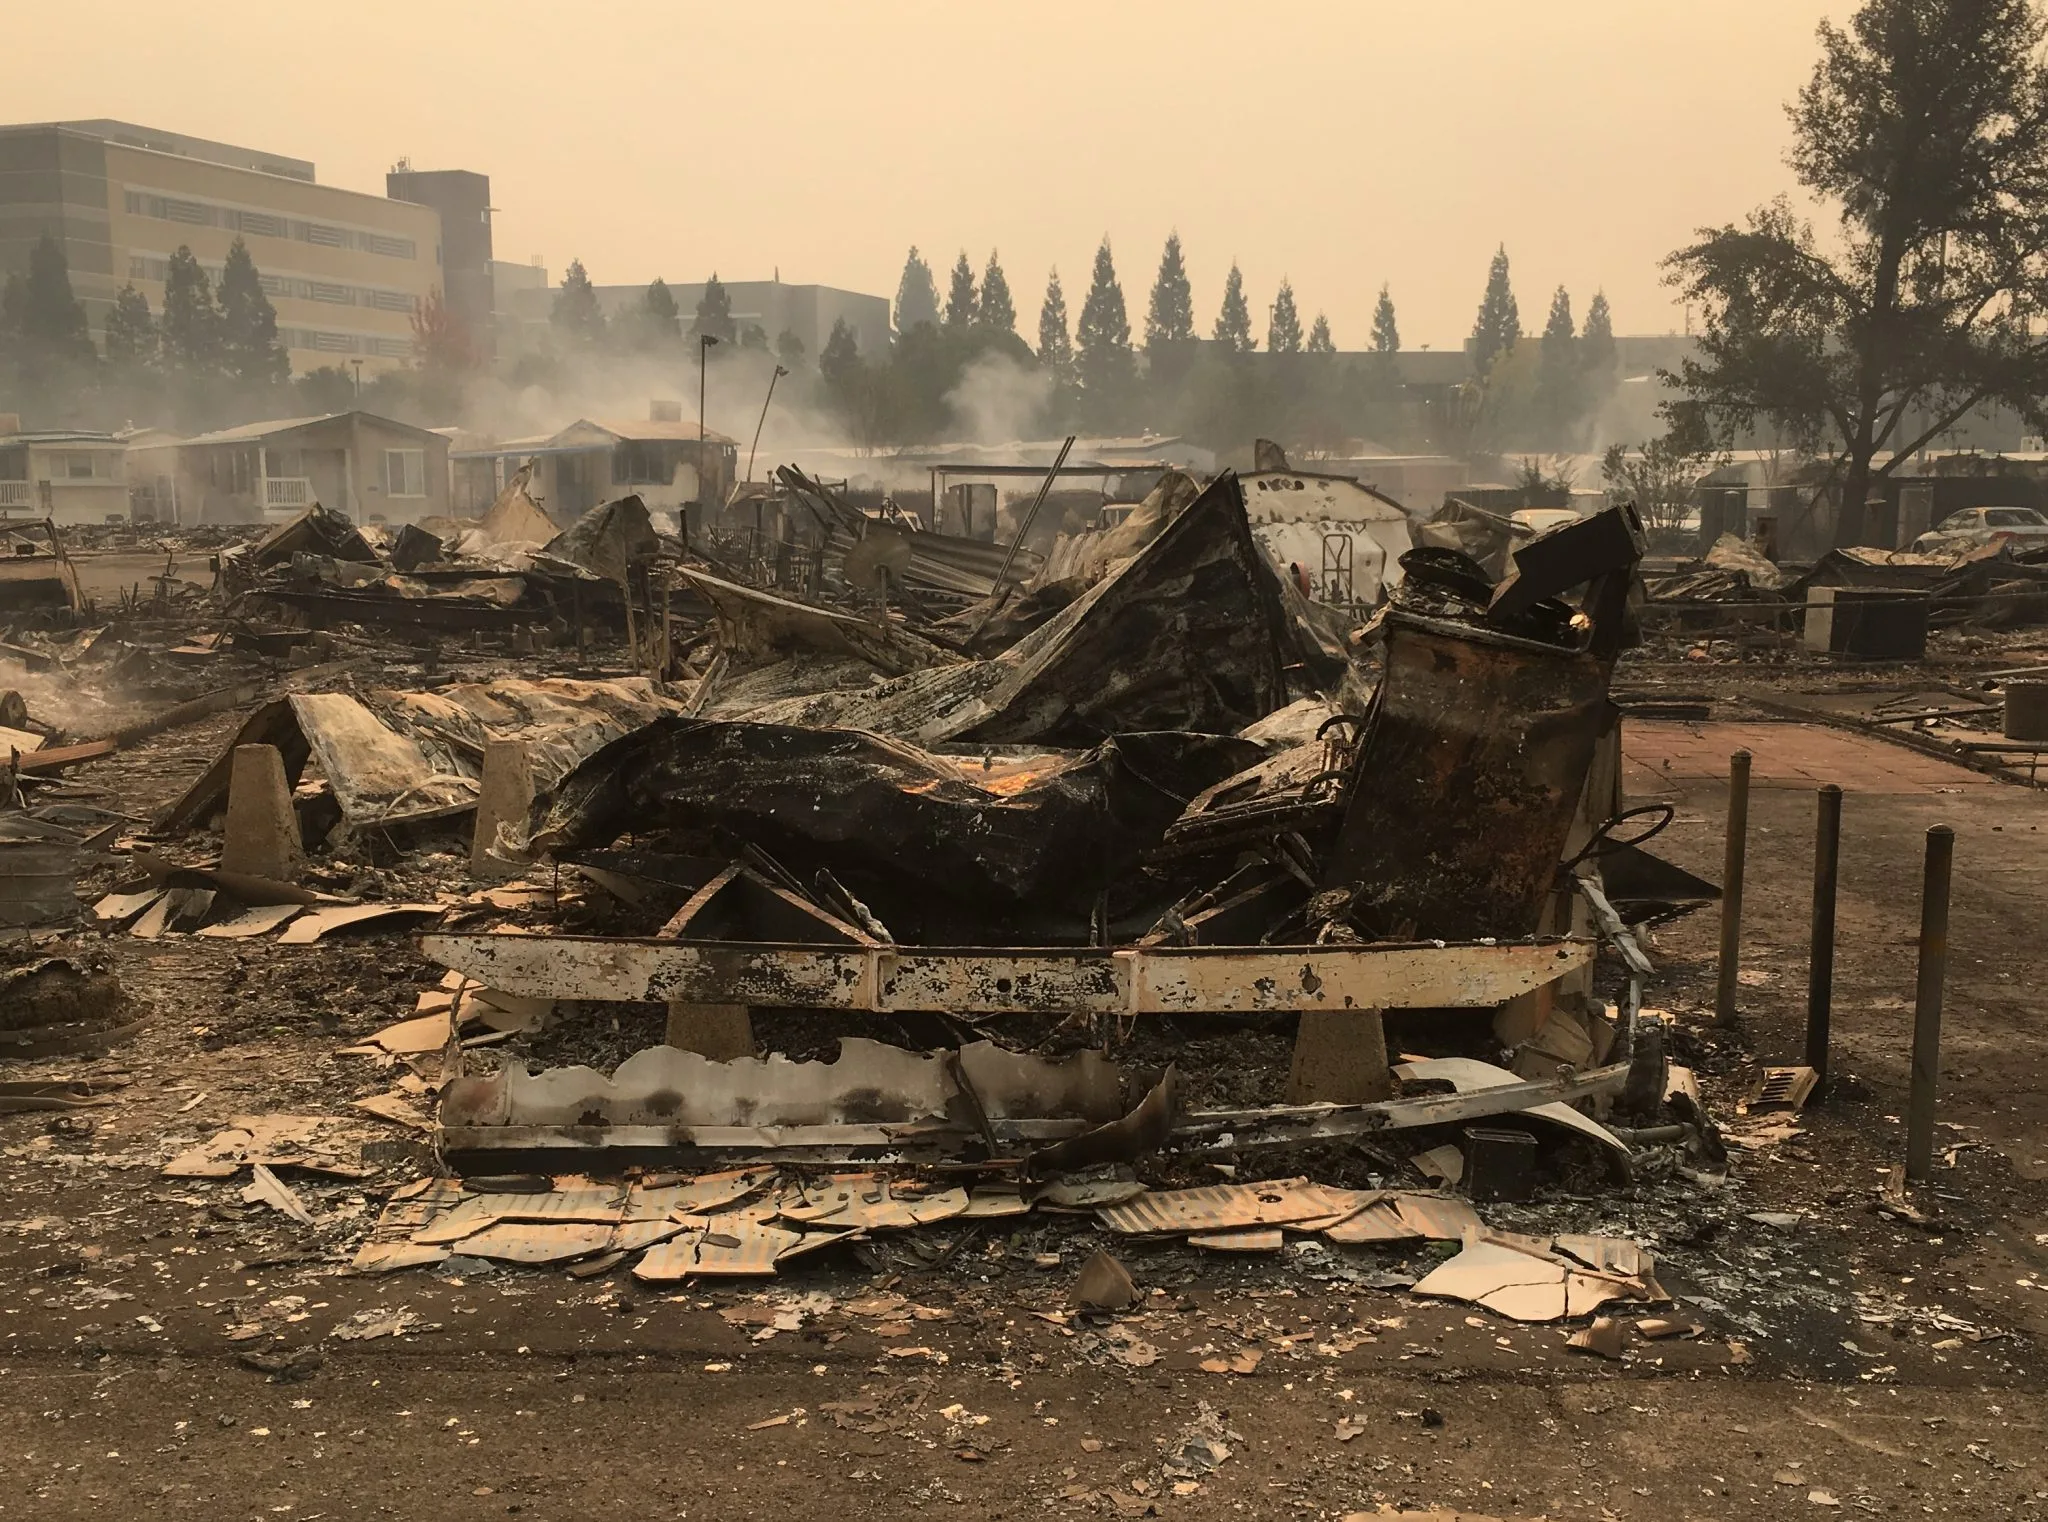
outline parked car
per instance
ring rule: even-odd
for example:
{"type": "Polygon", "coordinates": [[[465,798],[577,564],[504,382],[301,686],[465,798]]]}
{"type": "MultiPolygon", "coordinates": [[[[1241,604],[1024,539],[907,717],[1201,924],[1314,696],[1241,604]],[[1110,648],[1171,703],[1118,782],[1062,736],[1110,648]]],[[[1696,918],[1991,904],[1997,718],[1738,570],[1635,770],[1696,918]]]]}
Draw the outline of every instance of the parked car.
{"type": "Polygon", "coordinates": [[[1912,542],[1914,552],[1933,554],[1952,554],[2009,543],[2016,549],[2048,548],[2048,517],[2035,509],[2020,507],[1977,507],[1954,512],[1912,542]]]}

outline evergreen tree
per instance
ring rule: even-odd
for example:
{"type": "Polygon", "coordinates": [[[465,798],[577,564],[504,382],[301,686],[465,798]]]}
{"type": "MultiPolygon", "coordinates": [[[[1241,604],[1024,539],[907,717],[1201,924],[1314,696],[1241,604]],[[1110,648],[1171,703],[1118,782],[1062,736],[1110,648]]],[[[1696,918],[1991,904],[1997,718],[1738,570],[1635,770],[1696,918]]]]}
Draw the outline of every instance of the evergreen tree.
{"type": "Polygon", "coordinates": [[[975,324],[978,314],[978,299],[974,274],[966,254],[962,249],[952,269],[944,317],[944,327],[951,332],[963,332],[975,324]]]}
{"type": "Polygon", "coordinates": [[[913,244],[909,251],[899,284],[895,304],[895,324],[898,335],[906,334],[922,323],[936,327],[939,320],[937,293],[931,270],[913,244]]]}
{"type": "Polygon", "coordinates": [[[1618,361],[1609,303],[1603,292],[1597,292],[1588,307],[1581,340],[1581,358],[1588,374],[1603,383],[1612,377],[1618,361]]]}
{"type": "Polygon", "coordinates": [[[1050,274],[1039,320],[1039,337],[1038,356],[1043,366],[1058,380],[1069,380],[1073,374],[1075,361],[1073,348],[1069,333],[1068,313],[1059,276],[1055,267],[1050,274]]]}
{"type": "Polygon", "coordinates": [[[1542,435],[1538,441],[1545,448],[1561,450],[1576,443],[1585,397],[1574,319],[1568,291],[1561,285],[1554,295],[1541,341],[1538,380],[1538,411],[1542,435]]]}
{"type": "Polygon", "coordinates": [[[1130,375],[1132,363],[1130,332],[1124,296],[1117,278],[1109,240],[1105,236],[1095,256],[1091,285],[1082,307],[1076,331],[1076,353],[1078,373],[1085,391],[1111,405],[1130,375]]]}
{"type": "Polygon", "coordinates": [[[1306,352],[1321,354],[1334,354],[1336,350],[1327,317],[1319,311],[1312,323],[1305,346],[1306,352]]]}
{"type": "MultiPolygon", "coordinates": [[[[786,328],[776,337],[775,350],[779,362],[787,370],[793,372],[799,368],[806,355],[805,345],[792,330],[786,328]]],[[[836,325],[843,328],[844,324],[841,319],[836,325]]]]}
{"type": "Polygon", "coordinates": [[[154,367],[158,357],[158,328],[145,297],[131,283],[124,286],[106,320],[104,331],[105,356],[109,364],[119,370],[129,372],[154,367]]]}
{"type": "Polygon", "coordinates": [[[1553,345],[1566,350],[1577,334],[1569,294],[1566,288],[1560,284],[1554,295],[1543,334],[1546,351],[1553,345]]]}
{"type": "Polygon", "coordinates": [[[1511,289],[1508,258],[1503,244],[1493,258],[1484,295],[1477,316],[1469,345],[1475,370],[1482,377],[1489,373],[1497,359],[1515,345],[1522,335],[1517,305],[1511,289]]]}
{"type": "Polygon", "coordinates": [[[46,231],[31,251],[27,274],[9,276],[0,318],[25,361],[32,366],[69,363],[89,363],[97,358],[82,304],[76,299],[69,279],[68,263],[61,244],[46,231]]]}
{"type": "Polygon", "coordinates": [[[1250,353],[1257,345],[1252,335],[1249,308],[1244,294],[1242,277],[1238,266],[1234,261],[1227,276],[1220,311],[1212,333],[1215,342],[1227,352],[1241,354],[1250,353]]]}
{"type": "Polygon", "coordinates": [[[1399,354],[1401,344],[1395,307],[1390,295],[1389,286],[1383,283],[1375,310],[1371,333],[1372,352],[1383,355],[1399,354]]]}
{"type": "Polygon", "coordinates": [[[1283,277],[1269,316],[1268,351],[1275,354],[1294,354],[1302,351],[1303,333],[1290,281],[1283,277]]]}
{"type": "Polygon", "coordinates": [[[996,251],[992,249],[982,280],[977,318],[980,327],[999,334],[1013,334],[1015,330],[1016,312],[1006,277],[999,263],[996,251]]]}
{"type": "Polygon", "coordinates": [[[680,309],[672,292],[663,279],[657,276],[650,284],[644,294],[638,317],[642,347],[658,349],[672,344],[681,338],[680,309]]]}
{"type": "Polygon", "coordinates": [[[230,247],[218,287],[222,356],[227,373],[244,386],[262,389],[281,385],[290,375],[290,360],[278,336],[275,311],[261,286],[259,273],[243,239],[238,236],[230,247]]]}
{"type": "Polygon", "coordinates": [[[714,271],[708,279],[696,308],[690,336],[695,340],[708,336],[728,345],[738,337],[736,324],[733,318],[729,293],[714,271]]]}
{"type": "Polygon", "coordinates": [[[863,362],[858,349],[857,337],[844,319],[836,319],[820,356],[819,367],[821,376],[828,386],[837,388],[846,385],[862,367],[863,362]]]}
{"type": "Polygon", "coordinates": [[[550,316],[551,325],[573,341],[594,345],[603,336],[606,324],[594,288],[580,259],[574,259],[568,266],[559,290],[554,299],[550,316]]]}
{"type": "Polygon", "coordinates": [[[1147,354],[1156,358],[1163,348],[1192,338],[1194,324],[1191,287],[1185,268],[1181,243],[1176,230],[1166,240],[1157,276],[1150,295],[1143,343],[1147,354]]]}
{"type": "Polygon", "coordinates": [[[181,245],[168,262],[160,330],[162,353],[169,368],[188,377],[204,377],[219,373],[223,366],[221,319],[208,277],[187,245],[181,245]]]}

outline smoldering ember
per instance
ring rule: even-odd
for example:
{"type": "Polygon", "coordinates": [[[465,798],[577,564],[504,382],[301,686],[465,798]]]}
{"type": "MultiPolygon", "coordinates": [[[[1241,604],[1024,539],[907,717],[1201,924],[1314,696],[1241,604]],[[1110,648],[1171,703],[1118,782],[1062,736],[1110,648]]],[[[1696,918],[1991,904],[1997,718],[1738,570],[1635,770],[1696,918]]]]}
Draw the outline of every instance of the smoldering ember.
{"type": "Polygon", "coordinates": [[[191,1517],[1265,1517],[1490,1522],[2048,1514],[2048,1026],[2040,952],[2048,775],[2048,254],[2048,30],[2028,1],[1870,0],[1823,36],[1788,131],[1815,228],[1782,199],[1671,254],[1685,334],[1617,339],[1608,310],[1522,338],[1503,249],[1463,350],[1402,349],[1386,290],[1371,352],[1345,354],[1284,284],[1259,349],[1236,268],[1213,337],[1196,338],[1177,233],[1135,342],[1105,240],[1072,346],[1056,276],[1038,346],[1022,343],[1001,263],[960,258],[946,303],[915,250],[894,301],[777,281],[629,290],[493,271],[482,175],[394,169],[384,200],[329,187],[299,161],[102,120],[0,129],[0,402],[0,690],[0,1517],[96,1517],[113,1505],[191,1517]],[[174,256],[81,254],[74,219],[34,207],[105,192],[111,240],[191,236],[174,256]],[[321,279],[361,297],[361,376],[311,327],[321,279]],[[409,256],[439,272],[410,308],[363,294],[402,277],[409,256]]]}

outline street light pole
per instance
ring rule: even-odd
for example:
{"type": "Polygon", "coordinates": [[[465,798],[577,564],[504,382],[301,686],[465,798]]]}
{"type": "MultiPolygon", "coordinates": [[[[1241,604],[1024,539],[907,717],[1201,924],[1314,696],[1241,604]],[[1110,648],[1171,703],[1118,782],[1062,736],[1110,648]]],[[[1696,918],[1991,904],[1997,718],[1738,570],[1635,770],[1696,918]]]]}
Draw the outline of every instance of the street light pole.
{"type": "MultiPolygon", "coordinates": [[[[699,333],[700,380],[700,398],[699,415],[700,429],[699,450],[697,458],[697,500],[701,511],[704,505],[705,477],[705,459],[707,440],[706,399],[706,377],[708,349],[720,341],[716,335],[699,333]]],[[[685,508],[682,522],[684,546],[688,545],[688,516],[685,508]]]]}
{"type": "Polygon", "coordinates": [[[777,381],[790,372],[778,363],[774,368],[750,450],[748,471],[746,479],[751,483],[759,439],[761,435],[777,381]]]}

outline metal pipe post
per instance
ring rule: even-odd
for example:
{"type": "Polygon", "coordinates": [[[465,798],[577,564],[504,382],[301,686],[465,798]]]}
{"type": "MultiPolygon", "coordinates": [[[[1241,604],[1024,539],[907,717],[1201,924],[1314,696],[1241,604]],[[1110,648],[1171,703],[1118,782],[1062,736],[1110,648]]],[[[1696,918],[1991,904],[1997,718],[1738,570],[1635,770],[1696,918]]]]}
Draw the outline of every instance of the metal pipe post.
{"type": "Polygon", "coordinates": [[[1930,1177],[1932,1163],[1934,1120],[1940,1061],[1940,1028],[1947,953],[1953,830],[1939,824],[1927,830],[1907,1135],[1906,1175],[1909,1181],[1924,1182],[1930,1177]]]}
{"type": "Polygon", "coordinates": [[[1819,789],[1818,800],[1807,1007],[1806,1064],[1818,1074],[1815,1098],[1825,1095],[1828,1071],[1839,847],[1843,791],[1838,785],[1828,784],[1819,789]]]}
{"type": "Polygon", "coordinates": [[[1726,1026],[1736,1019],[1742,902],[1751,753],[1738,749],[1731,757],[1721,913],[1718,974],[1715,1007],[1716,1024],[1726,1026]]]}

